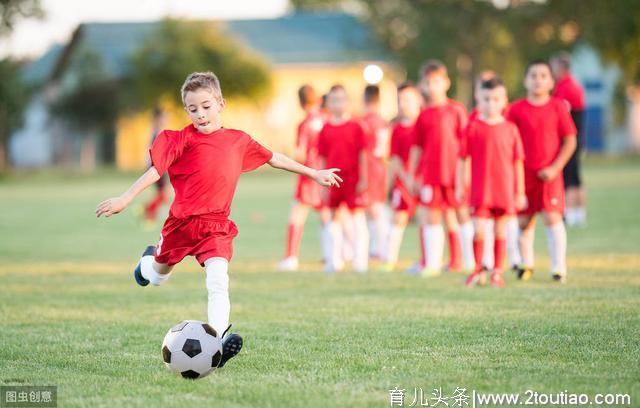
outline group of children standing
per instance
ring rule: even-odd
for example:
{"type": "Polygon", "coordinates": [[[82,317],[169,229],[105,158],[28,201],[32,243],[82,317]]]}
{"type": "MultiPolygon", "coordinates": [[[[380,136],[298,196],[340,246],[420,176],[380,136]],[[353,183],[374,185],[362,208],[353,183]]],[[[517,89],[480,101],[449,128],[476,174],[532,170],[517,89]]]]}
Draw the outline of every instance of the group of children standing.
{"type": "Polygon", "coordinates": [[[445,269],[451,272],[469,272],[465,284],[471,287],[489,280],[493,287],[504,287],[503,266],[506,256],[520,280],[528,280],[533,274],[535,216],[541,212],[547,234],[553,280],[566,281],[566,232],[563,219],[565,202],[562,170],[576,150],[576,128],[566,101],[553,95],[555,80],[550,64],[539,59],[527,65],[524,80],[527,96],[509,105],[506,87],[494,72],[484,71],[477,79],[474,91],[476,106],[470,114],[461,103],[448,98],[450,82],[446,66],[438,60],[430,60],[422,66],[417,84],[406,82],[397,87],[397,117],[389,124],[379,114],[380,96],[378,86],[368,85],[364,92],[365,114],[359,117],[352,117],[347,93],[342,85],[334,85],[322,99],[308,84],[300,89],[299,100],[307,115],[298,128],[296,159],[310,167],[339,169],[344,182],[340,188],[326,189],[303,178],[299,179],[289,222],[285,257],[278,266],[283,270],[298,269],[298,251],[308,208],[320,211],[322,224],[321,241],[326,272],[341,271],[349,260],[355,272],[367,272],[369,259],[379,259],[382,271],[394,271],[407,222],[416,214],[419,221],[420,260],[409,270],[426,277],[438,276],[445,269]],[[449,260],[445,267],[443,262],[445,243],[449,246],[449,260]],[[387,204],[394,212],[391,220],[385,215],[387,204]]]}

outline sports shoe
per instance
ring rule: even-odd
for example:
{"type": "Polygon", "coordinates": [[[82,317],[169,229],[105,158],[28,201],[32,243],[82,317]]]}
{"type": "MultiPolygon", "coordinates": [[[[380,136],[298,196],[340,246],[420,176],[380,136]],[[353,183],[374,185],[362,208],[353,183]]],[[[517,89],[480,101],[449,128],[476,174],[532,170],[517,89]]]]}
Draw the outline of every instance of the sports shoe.
{"type": "Polygon", "coordinates": [[[519,280],[526,281],[530,280],[534,272],[533,268],[518,268],[517,272],[517,276],[519,280]]]}
{"type": "Polygon", "coordinates": [[[298,258],[293,256],[284,259],[279,262],[277,268],[280,271],[297,271],[299,266],[298,258]]]}
{"type": "Polygon", "coordinates": [[[553,281],[559,282],[564,284],[565,282],[566,284],[566,275],[559,272],[554,272],[553,271],[552,276],[553,281]]]}
{"type": "MultiPolygon", "coordinates": [[[[222,357],[218,366],[218,368],[222,368],[227,362],[229,360],[237,355],[241,351],[243,344],[243,338],[239,334],[231,333],[223,338],[222,357]]],[[[225,332],[225,333],[231,328],[231,324],[225,332]]]]}
{"type": "Polygon", "coordinates": [[[464,284],[466,287],[470,287],[477,286],[483,283],[483,281],[486,281],[486,271],[484,270],[477,270],[470,274],[466,279],[464,284]]]}
{"type": "MultiPolygon", "coordinates": [[[[141,269],[141,264],[140,261],[134,270],[134,277],[138,285],[143,286],[147,286],[150,282],[142,276],[141,269]]],[[[145,250],[142,255],[142,257],[147,256],[153,256],[155,252],[156,248],[155,246],[148,246],[145,250]]]]}
{"type": "Polygon", "coordinates": [[[503,273],[500,271],[494,271],[491,275],[490,282],[491,286],[495,288],[504,288],[505,283],[504,282],[503,273]]]}
{"type": "Polygon", "coordinates": [[[420,275],[421,277],[426,278],[430,278],[437,277],[441,275],[441,271],[436,269],[425,268],[421,271],[420,275]]]}

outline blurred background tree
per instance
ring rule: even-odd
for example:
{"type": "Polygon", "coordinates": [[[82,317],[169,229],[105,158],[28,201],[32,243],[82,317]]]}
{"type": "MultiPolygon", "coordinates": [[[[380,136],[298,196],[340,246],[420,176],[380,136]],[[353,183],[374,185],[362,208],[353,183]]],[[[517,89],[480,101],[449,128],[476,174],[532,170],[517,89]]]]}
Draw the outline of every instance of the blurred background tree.
{"type": "Polygon", "coordinates": [[[372,26],[389,49],[393,51],[406,67],[408,79],[416,79],[419,66],[428,58],[442,59],[450,69],[456,97],[470,104],[472,78],[482,69],[494,69],[502,75],[509,88],[515,91],[513,96],[521,96],[524,92],[521,83],[524,67],[527,61],[536,58],[547,58],[556,51],[572,48],[577,42],[584,40],[597,49],[604,57],[617,63],[623,69],[627,82],[637,77],[640,52],[640,10],[637,0],[617,0],[613,2],[593,0],[416,0],[291,0],[295,8],[306,10],[339,9],[354,12],[372,26]]]}
{"type": "MultiPolygon", "coordinates": [[[[9,137],[13,131],[21,126],[26,105],[28,101],[29,91],[24,86],[20,86],[20,71],[22,64],[18,61],[9,58],[5,58],[0,61],[0,172],[4,171],[9,165],[8,150],[9,137]]],[[[43,18],[44,14],[39,0],[0,0],[0,40],[7,37],[13,30],[17,22],[23,18],[43,18]]]]}
{"type": "Polygon", "coordinates": [[[132,55],[130,72],[124,82],[126,108],[135,111],[147,109],[153,107],[161,101],[168,98],[177,106],[182,106],[180,87],[187,75],[195,71],[214,71],[222,84],[223,95],[228,98],[260,99],[268,94],[271,85],[268,68],[262,60],[249,52],[234,40],[225,35],[219,26],[211,22],[186,22],[178,20],[168,19],[162,21],[156,33],[148,38],[142,47],[132,55]]]}

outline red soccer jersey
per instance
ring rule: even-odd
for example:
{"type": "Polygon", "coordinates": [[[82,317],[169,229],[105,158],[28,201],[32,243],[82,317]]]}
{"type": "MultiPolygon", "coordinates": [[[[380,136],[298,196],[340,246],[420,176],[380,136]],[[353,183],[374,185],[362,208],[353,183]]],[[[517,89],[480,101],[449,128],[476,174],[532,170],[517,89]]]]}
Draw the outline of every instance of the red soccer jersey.
{"type": "Polygon", "coordinates": [[[360,152],[366,148],[366,137],[362,128],[355,120],[349,120],[337,125],[329,122],[325,124],[318,137],[318,149],[319,155],[326,158],[326,168],[337,168],[341,169],[339,175],[344,179],[348,178],[357,180],[359,177],[359,158],[360,152]]]}
{"type": "Polygon", "coordinates": [[[585,95],[582,87],[572,75],[568,74],[558,80],[553,95],[564,100],[569,106],[569,110],[574,111],[583,111],[585,108],[585,95]]]}
{"type": "Polygon", "coordinates": [[[561,99],[552,97],[547,103],[539,106],[531,104],[526,98],[521,99],[511,105],[509,112],[508,119],[515,123],[519,130],[523,145],[525,155],[524,164],[526,168],[535,171],[539,170],[551,164],[557,156],[561,146],[563,138],[572,135],[576,136],[576,129],[565,103],[561,99]]]}
{"type": "Polygon", "coordinates": [[[222,128],[209,134],[203,134],[197,131],[192,124],[179,131],[165,130],[157,137],[150,150],[152,164],[161,176],[167,170],[172,185],[175,191],[175,196],[169,212],[176,218],[185,218],[193,215],[214,214],[227,217],[230,213],[230,208],[240,174],[257,168],[269,161],[272,157],[273,153],[261,145],[247,134],[238,130],[222,128]]]}
{"type": "Polygon", "coordinates": [[[306,159],[304,164],[309,167],[317,167],[318,152],[317,147],[318,135],[324,124],[324,123],[321,113],[309,113],[299,125],[297,130],[296,147],[304,146],[306,159]]]}
{"type": "Polygon", "coordinates": [[[409,171],[409,157],[411,148],[413,144],[414,134],[414,129],[415,125],[406,126],[398,123],[393,127],[391,139],[390,154],[391,157],[396,156],[400,159],[405,171],[409,171]]]}
{"type": "Polygon", "coordinates": [[[422,169],[422,180],[425,185],[453,186],[455,180],[456,164],[458,156],[460,140],[467,122],[467,113],[465,107],[456,101],[448,100],[446,104],[439,106],[430,106],[423,109],[416,122],[414,144],[422,148],[422,156],[418,168],[422,169]]]}
{"type": "Polygon", "coordinates": [[[389,136],[389,125],[387,121],[381,117],[378,113],[371,112],[366,114],[361,118],[360,123],[365,133],[367,139],[367,143],[366,147],[370,157],[380,160],[383,158],[386,153],[389,136]]]}
{"type": "Polygon", "coordinates": [[[469,203],[472,208],[497,208],[507,210],[508,214],[515,212],[515,173],[514,162],[523,159],[523,147],[517,127],[511,122],[507,121],[491,125],[479,119],[470,122],[465,132],[465,136],[461,144],[460,157],[471,157],[471,190],[469,203]]]}

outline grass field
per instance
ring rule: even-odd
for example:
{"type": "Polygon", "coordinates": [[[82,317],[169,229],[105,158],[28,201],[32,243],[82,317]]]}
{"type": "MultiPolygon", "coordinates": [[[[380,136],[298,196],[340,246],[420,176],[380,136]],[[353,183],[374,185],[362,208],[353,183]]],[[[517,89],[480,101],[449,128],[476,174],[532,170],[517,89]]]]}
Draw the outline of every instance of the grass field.
{"type": "MultiPolygon", "coordinates": [[[[365,276],[343,273],[328,277],[320,272],[317,218],[312,216],[302,245],[303,273],[278,273],[273,268],[283,252],[285,225],[293,183],[291,176],[267,171],[242,176],[232,215],[240,230],[231,267],[232,323],[246,339],[244,351],[225,368],[201,381],[183,380],[164,369],[160,353],[161,339],[171,326],[182,319],[206,319],[206,293],[203,273],[193,258],[186,258],[165,286],[143,288],[136,286],[130,273],[145,245],[156,243],[160,227],[150,231],[140,228],[131,208],[111,219],[95,219],[93,211],[100,199],[121,193],[136,176],[105,171],[91,176],[60,173],[13,175],[0,180],[0,384],[57,385],[59,406],[131,406],[148,407],[171,406],[329,406],[390,406],[389,389],[406,389],[405,407],[413,401],[416,387],[430,396],[434,387],[449,397],[457,387],[492,393],[536,391],[542,393],[630,393],[633,406],[640,406],[640,215],[640,160],[588,160],[587,175],[590,202],[589,227],[569,232],[569,281],[564,287],[549,281],[544,232],[537,231],[537,271],[531,283],[518,282],[508,274],[506,290],[462,288],[462,275],[446,275],[432,281],[405,275],[372,273],[365,276]]],[[[401,255],[407,265],[417,254],[417,229],[409,228],[401,255]]]]}

